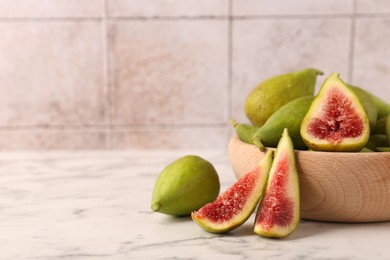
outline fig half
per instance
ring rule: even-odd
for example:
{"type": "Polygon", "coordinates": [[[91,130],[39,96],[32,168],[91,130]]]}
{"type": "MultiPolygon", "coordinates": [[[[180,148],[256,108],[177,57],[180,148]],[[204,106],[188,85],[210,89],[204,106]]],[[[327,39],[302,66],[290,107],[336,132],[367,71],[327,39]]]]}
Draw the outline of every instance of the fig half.
{"type": "Polygon", "coordinates": [[[363,106],[354,92],[340,78],[338,73],[334,73],[324,81],[318,94],[312,103],[309,110],[302,121],[300,132],[303,139],[306,144],[310,149],[320,151],[344,151],[348,152],[359,151],[365,146],[370,134],[370,126],[368,117],[363,106]]]}
{"type": "Polygon", "coordinates": [[[217,198],[214,202],[206,204],[206,205],[191,214],[192,219],[202,228],[207,231],[213,233],[222,233],[230,231],[240,226],[248,219],[255,209],[262,196],[271,166],[272,162],[272,156],[273,152],[269,150],[254,170],[247,173],[243,176],[234,184],[221,194],[217,198]]]}
{"type": "Polygon", "coordinates": [[[270,170],[264,197],[260,203],[256,216],[254,228],[254,232],[259,235],[266,237],[273,237],[277,238],[284,237],[290,234],[297,228],[300,221],[300,200],[299,177],[297,171],[293,144],[288,132],[287,128],[285,128],[276,150],[274,159],[270,170]]]}

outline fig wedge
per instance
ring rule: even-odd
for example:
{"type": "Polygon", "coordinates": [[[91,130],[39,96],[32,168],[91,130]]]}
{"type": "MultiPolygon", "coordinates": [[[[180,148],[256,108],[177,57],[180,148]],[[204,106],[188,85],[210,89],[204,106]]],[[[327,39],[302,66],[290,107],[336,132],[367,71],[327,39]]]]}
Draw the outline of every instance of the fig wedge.
{"type": "Polygon", "coordinates": [[[255,169],[247,173],[243,176],[223,193],[219,195],[215,201],[204,206],[191,214],[192,219],[202,228],[207,231],[213,233],[222,233],[230,231],[242,225],[250,216],[254,211],[261,198],[268,178],[268,174],[272,163],[272,151],[268,151],[255,169]]]}
{"type": "Polygon", "coordinates": [[[279,238],[284,237],[292,233],[297,228],[300,221],[300,201],[299,178],[297,170],[293,144],[288,132],[287,128],[285,128],[276,150],[274,159],[270,170],[265,193],[262,200],[259,205],[254,226],[254,232],[261,236],[279,238]]]}

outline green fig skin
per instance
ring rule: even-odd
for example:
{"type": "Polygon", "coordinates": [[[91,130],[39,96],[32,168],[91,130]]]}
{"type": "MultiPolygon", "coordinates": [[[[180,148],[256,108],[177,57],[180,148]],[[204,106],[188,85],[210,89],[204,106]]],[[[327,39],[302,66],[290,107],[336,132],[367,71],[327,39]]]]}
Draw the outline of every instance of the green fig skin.
{"type": "Polygon", "coordinates": [[[253,144],[252,138],[254,134],[258,129],[258,127],[251,125],[247,124],[239,123],[233,119],[232,120],[231,118],[230,123],[234,129],[237,135],[240,139],[242,141],[249,144],[253,144]]]}
{"type": "Polygon", "coordinates": [[[390,113],[387,117],[386,124],[386,135],[388,143],[388,146],[390,146],[390,113]]]}
{"type": "Polygon", "coordinates": [[[153,191],[151,207],[152,211],[174,216],[189,216],[193,210],[197,210],[207,203],[211,202],[218,196],[220,188],[219,176],[211,163],[201,157],[194,155],[187,155],[176,160],[164,168],[158,177],[153,191]]]}
{"type": "Polygon", "coordinates": [[[300,132],[300,128],[302,121],[310,107],[311,104],[315,96],[306,96],[291,101],[283,106],[278,110],[267,120],[265,124],[256,131],[252,138],[254,144],[259,147],[260,151],[264,151],[266,147],[276,147],[285,128],[287,128],[290,136],[293,142],[295,148],[299,150],[306,150],[307,147],[302,138],[300,132]]]}
{"type": "Polygon", "coordinates": [[[384,117],[390,114],[390,104],[387,102],[381,99],[372,93],[365,89],[355,86],[353,87],[356,88],[357,88],[366,93],[366,95],[370,96],[376,105],[377,106],[378,114],[377,118],[379,119],[384,117]]]}
{"type": "Polygon", "coordinates": [[[385,116],[383,117],[378,119],[375,127],[371,132],[372,135],[385,134],[386,134],[386,124],[389,116],[385,116]]]}
{"type": "Polygon", "coordinates": [[[377,151],[380,152],[390,152],[390,147],[377,147],[377,151]]]}
{"type": "Polygon", "coordinates": [[[366,91],[372,98],[376,104],[378,109],[378,118],[381,118],[386,116],[390,114],[390,104],[387,102],[379,98],[373,94],[367,91],[366,91]]]}
{"type": "Polygon", "coordinates": [[[191,215],[193,221],[206,231],[212,233],[225,233],[237,228],[247,221],[254,211],[263,194],[272,162],[273,151],[269,149],[254,170],[247,173],[218,197],[214,202],[207,204],[197,211],[194,211],[191,215]],[[250,192],[243,202],[240,198],[242,194],[241,192],[250,192]],[[249,180],[253,181],[253,176],[256,176],[255,181],[249,185],[245,182],[249,180]],[[222,219],[233,212],[234,212],[232,216],[227,219],[222,219]],[[253,183],[253,190],[249,191],[251,187],[253,183]],[[218,216],[218,220],[214,220],[215,216],[218,216]],[[242,208],[236,208],[238,204],[242,208]],[[244,187],[245,191],[240,191],[244,187]]]}
{"type": "Polygon", "coordinates": [[[251,121],[253,125],[262,126],[272,114],[285,104],[297,98],[310,95],[314,95],[316,80],[318,75],[323,75],[323,72],[317,69],[312,68],[308,68],[300,71],[275,76],[262,82],[251,91],[246,99],[244,108],[247,118],[251,121]]]}
{"type": "Polygon", "coordinates": [[[259,205],[255,220],[254,228],[254,232],[261,236],[273,238],[280,238],[285,237],[294,232],[297,228],[300,222],[300,185],[293,143],[288,133],[287,127],[283,132],[282,136],[275,152],[274,159],[269,174],[265,193],[259,205]]]}
{"type": "Polygon", "coordinates": [[[367,92],[360,88],[355,86],[349,85],[348,85],[354,92],[356,94],[364,108],[369,120],[371,129],[374,129],[376,126],[378,118],[378,108],[372,97],[367,92]]]}
{"type": "Polygon", "coordinates": [[[364,147],[368,140],[370,135],[370,125],[368,117],[362,104],[357,96],[340,77],[339,73],[332,73],[323,83],[317,95],[313,101],[310,108],[302,122],[300,131],[304,141],[309,148],[315,151],[352,152],[358,152],[364,147]],[[341,97],[344,100],[334,100],[341,97]],[[340,113],[339,109],[343,110],[340,113]]]}
{"type": "Polygon", "coordinates": [[[386,135],[370,135],[370,136],[365,146],[365,148],[367,148],[373,151],[377,151],[377,148],[380,147],[384,147],[388,146],[388,141],[386,135]]]}
{"type": "Polygon", "coordinates": [[[376,152],[366,147],[363,147],[361,151],[360,150],[361,153],[368,152],[376,152]]]}

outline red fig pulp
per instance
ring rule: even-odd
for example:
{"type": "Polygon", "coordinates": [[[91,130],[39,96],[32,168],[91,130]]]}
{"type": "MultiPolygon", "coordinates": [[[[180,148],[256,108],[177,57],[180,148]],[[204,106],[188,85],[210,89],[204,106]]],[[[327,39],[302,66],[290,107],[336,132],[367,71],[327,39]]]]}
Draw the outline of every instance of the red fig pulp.
{"type": "Polygon", "coordinates": [[[193,220],[206,231],[214,233],[220,233],[227,232],[236,228],[243,224],[251,215],[262,196],[272,162],[272,151],[268,151],[255,169],[249,172],[242,177],[234,184],[223,193],[217,197],[215,201],[207,204],[197,211],[191,214],[193,220]]]}
{"type": "Polygon", "coordinates": [[[285,129],[278,145],[269,175],[264,197],[260,203],[256,217],[254,232],[262,236],[269,237],[283,237],[288,235],[296,229],[300,220],[300,208],[299,185],[299,180],[296,168],[295,158],[293,145],[291,139],[288,134],[287,129],[285,129]]]}
{"type": "Polygon", "coordinates": [[[370,127],[369,120],[364,108],[355,93],[339,78],[339,74],[335,73],[325,80],[318,94],[312,103],[309,110],[303,119],[300,130],[303,139],[307,146],[313,150],[326,151],[360,151],[364,146],[368,140],[370,133],[370,127]]]}

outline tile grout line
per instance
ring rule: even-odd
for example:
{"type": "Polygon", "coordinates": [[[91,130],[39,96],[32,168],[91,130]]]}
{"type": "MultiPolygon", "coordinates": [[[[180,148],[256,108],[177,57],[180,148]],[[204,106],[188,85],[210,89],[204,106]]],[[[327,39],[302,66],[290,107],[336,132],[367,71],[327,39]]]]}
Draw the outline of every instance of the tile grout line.
{"type": "Polygon", "coordinates": [[[0,131],[8,131],[13,130],[11,131],[17,130],[15,131],[22,130],[20,131],[27,130],[56,130],[60,130],[71,131],[75,130],[92,131],[100,131],[105,130],[106,126],[107,125],[13,125],[9,126],[0,126],[0,131]]]}
{"type": "MultiPolygon", "coordinates": [[[[229,0],[228,5],[228,19],[227,23],[228,28],[227,33],[227,37],[228,41],[227,46],[227,56],[228,64],[227,69],[228,73],[227,84],[227,120],[231,120],[229,119],[232,118],[233,110],[233,81],[232,83],[233,75],[233,11],[232,13],[233,7],[233,0],[229,0]]],[[[230,129],[228,122],[226,122],[226,126],[227,130],[226,132],[227,136],[227,142],[229,142],[230,138],[230,129]]]]}
{"type": "Polygon", "coordinates": [[[102,21],[103,31],[103,54],[102,52],[103,58],[103,66],[104,88],[105,98],[104,102],[105,114],[105,146],[107,151],[112,149],[112,110],[111,87],[111,80],[109,50],[109,41],[108,8],[108,0],[102,0],[103,8],[103,17],[102,21]]]}
{"type": "Polygon", "coordinates": [[[358,13],[354,10],[353,14],[346,13],[332,14],[282,14],[276,14],[244,15],[233,15],[230,9],[231,14],[227,16],[210,15],[206,16],[121,16],[111,17],[108,15],[107,0],[103,0],[105,6],[103,12],[104,12],[102,17],[0,17],[0,22],[43,22],[54,21],[52,22],[61,21],[83,21],[100,22],[105,20],[108,21],[150,21],[159,20],[163,21],[176,20],[225,20],[229,19],[236,20],[246,20],[269,19],[327,19],[356,17],[363,18],[383,18],[390,17],[390,13],[358,13]]]}
{"type": "Polygon", "coordinates": [[[142,129],[145,130],[147,129],[152,130],[159,129],[159,130],[163,129],[167,129],[174,130],[172,129],[181,130],[190,130],[195,128],[204,129],[202,128],[215,129],[221,129],[226,128],[226,123],[217,123],[203,124],[199,124],[193,123],[195,124],[156,124],[150,125],[152,124],[132,125],[115,125],[114,124],[113,129],[118,130],[138,130],[142,129]]]}
{"type": "Polygon", "coordinates": [[[348,57],[349,62],[348,79],[350,84],[353,84],[353,77],[354,61],[355,41],[356,20],[356,0],[353,0],[353,5],[352,10],[350,34],[349,51],[349,59],[348,57]]]}
{"type": "MultiPolygon", "coordinates": [[[[108,129],[106,123],[101,125],[26,125],[4,126],[0,126],[0,131],[19,130],[32,130],[36,129],[49,130],[70,130],[68,131],[76,130],[99,131],[108,129]]],[[[226,126],[226,123],[197,123],[175,124],[114,124],[110,125],[110,130],[116,129],[120,129],[135,130],[141,128],[145,129],[146,128],[167,128],[184,129],[188,129],[194,127],[202,128],[203,127],[216,128],[220,128],[226,126]]]]}
{"type": "Polygon", "coordinates": [[[332,19],[338,19],[355,17],[364,18],[388,18],[390,17],[390,13],[356,13],[356,11],[352,11],[354,12],[350,14],[349,13],[331,14],[291,14],[257,15],[242,15],[232,16],[233,21],[234,20],[256,20],[277,19],[332,19]]]}
{"type": "Polygon", "coordinates": [[[90,22],[101,22],[103,21],[103,17],[0,17],[0,23],[5,22],[56,22],[81,22],[85,21],[90,22]]]}

